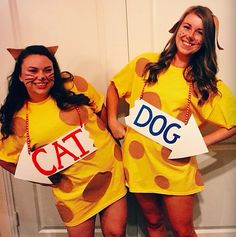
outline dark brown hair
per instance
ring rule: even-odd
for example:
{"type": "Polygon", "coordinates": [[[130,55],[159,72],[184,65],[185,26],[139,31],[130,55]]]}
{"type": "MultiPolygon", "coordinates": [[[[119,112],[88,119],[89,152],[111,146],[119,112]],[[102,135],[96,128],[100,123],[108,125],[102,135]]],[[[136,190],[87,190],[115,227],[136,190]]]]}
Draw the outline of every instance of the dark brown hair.
{"type": "Polygon", "coordinates": [[[218,31],[218,24],[215,24],[215,20],[217,19],[209,8],[201,6],[193,6],[188,8],[177,23],[168,31],[173,34],[169,41],[168,41],[157,62],[147,64],[144,71],[144,76],[149,73],[147,81],[149,83],[155,83],[158,79],[158,75],[168,69],[177,51],[176,43],[175,39],[179,28],[182,23],[187,15],[191,13],[195,14],[202,19],[203,25],[203,40],[201,48],[195,53],[191,56],[188,64],[184,70],[184,76],[187,81],[191,81],[195,85],[194,88],[197,88],[196,94],[198,94],[199,98],[198,104],[202,105],[206,102],[212,93],[214,95],[218,93],[217,84],[216,73],[218,72],[218,68],[216,50],[216,42],[219,49],[223,49],[219,46],[217,37],[218,31]]]}
{"type": "Polygon", "coordinates": [[[59,66],[55,57],[45,46],[39,45],[33,45],[29,46],[22,51],[17,58],[13,72],[9,77],[8,86],[8,93],[4,102],[0,109],[0,121],[2,125],[1,128],[1,132],[3,136],[3,139],[7,138],[11,134],[13,134],[12,121],[15,113],[21,109],[26,101],[30,98],[24,84],[20,81],[19,77],[21,73],[21,67],[23,62],[25,58],[31,55],[37,54],[46,56],[52,62],[54,70],[54,82],[53,86],[49,92],[50,96],[56,101],[57,105],[60,109],[65,110],[71,107],[84,104],[89,105],[89,98],[82,94],[77,95],[70,91],[65,89],[64,86],[65,81],[68,80],[68,76],[73,81],[73,76],[69,72],[61,73],[59,66]],[[66,76],[66,80],[62,79],[66,76]]]}

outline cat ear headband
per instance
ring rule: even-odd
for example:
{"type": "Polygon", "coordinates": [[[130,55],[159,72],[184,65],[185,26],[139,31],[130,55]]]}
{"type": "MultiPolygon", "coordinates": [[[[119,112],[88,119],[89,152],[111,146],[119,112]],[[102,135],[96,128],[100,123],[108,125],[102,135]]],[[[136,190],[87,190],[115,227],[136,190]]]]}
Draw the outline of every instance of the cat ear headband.
{"type": "MultiPolygon", "coordinates": [[[[23,49],[7,48],[7,49],[14,59],[17,60],[17,59],[19,55],[24,49],[23,49]]],[[[46,47],[50,52],[52,55],[56,55],[55,54],[58,48],[58,46],[49,46],[51,47],[46,47]]]]}

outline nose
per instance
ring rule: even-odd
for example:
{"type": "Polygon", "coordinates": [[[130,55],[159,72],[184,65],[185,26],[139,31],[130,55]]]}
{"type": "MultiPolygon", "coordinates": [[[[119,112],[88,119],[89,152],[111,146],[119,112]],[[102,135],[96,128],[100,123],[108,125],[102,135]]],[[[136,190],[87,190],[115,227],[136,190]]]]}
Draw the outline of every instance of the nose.
{"type": "Polygon", "coordinates": [[[188,32],[188,36],[192,41],[194,38],[195,32],[192,30],[188,32]]]}
{"type": "Polygon", "coordinates": [[[45,79],[45,75],[43,71],[39,71],[37,76],[38,78],[39,79],[44,80],[45,79]]]}

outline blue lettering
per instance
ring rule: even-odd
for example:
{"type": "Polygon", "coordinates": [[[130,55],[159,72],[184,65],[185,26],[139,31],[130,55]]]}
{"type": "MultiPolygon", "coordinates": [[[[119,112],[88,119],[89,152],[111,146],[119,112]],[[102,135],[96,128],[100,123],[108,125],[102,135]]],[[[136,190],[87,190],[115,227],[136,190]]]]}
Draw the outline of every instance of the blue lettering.
{"type": "Polygon", "coordinates": [[[177,134],[173,133],[173,139],[171,140],[170,141],[167,137],[167,135],[171,128],[175,127],[179,129],[182,127],[180,125],[176,123],[173,123],[169,125],[165,130],[163,134],[163,137],[166,143],[172,144],[176,142],[176,140],[180,138],[181,137],[177,134]]]}
{"type": "Polygon", "coordinates": [[[166,144],[174,144],[181,136],[176,132],[175,131],[180,129],[182,127],[180,124],[176,123],[172,123],[168,124],[168,120],[164,115],[160,114],[157,115],[153,114],[153,112],[151,108],[143,104],[138,112],[137,116],[134,120],[133,124],[139,127],[143,127],[148,126],[148,131],[152,136],[156,137],[160,135],[162,135],[164,140],[166,144]],[[172,131],[170,130],[175,129],[172,131]]]}
{"type": "Polygon", "coordinates": [[[150,124],[149,131],[153,136],[157,136],[162,133],[165,128],[167,123],[167,119],[162,115],[157,115],[157,117],[156,115],[150,124]],[[159,119],[161,119],[163,122],[161,128],[158,130],[160,131],[154,132],[153,127],[154,123],[159,119]]]}
{"type": "Polygon", "coordinates": [[[134,125],[136,125],[140,127],[144,127],[151,121],[152,117],[152,112],[150,108],[144,105],[143,104],[137,116],[134,121],[134,125]],[[149,114],[148,120],[146,122],[142,123],[138,122],[139,119],[141,115],[144,110],[145,108],[149,114]]]}

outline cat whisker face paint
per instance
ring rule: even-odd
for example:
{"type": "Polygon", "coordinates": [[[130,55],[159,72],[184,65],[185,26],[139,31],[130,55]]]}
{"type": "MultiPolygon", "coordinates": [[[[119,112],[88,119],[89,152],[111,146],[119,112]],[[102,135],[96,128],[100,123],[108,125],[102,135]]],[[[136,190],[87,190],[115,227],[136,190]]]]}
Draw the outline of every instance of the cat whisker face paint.
{"type": "Polygon", "coordinates": [[[35,54],[33,54],[28,56],[23,60],[20,78],[21,82],[25,84],[27,91],[29,95],[29,99],[34,102],[38,102],[43,100],[47,98],[50,90],[54,84],[54,72],[53,65],[49,58],[43,55],[35,54]]]}

